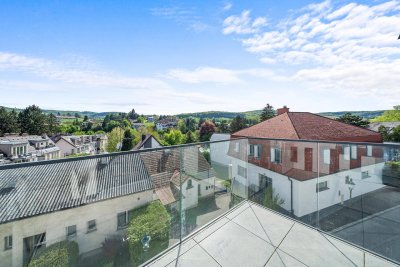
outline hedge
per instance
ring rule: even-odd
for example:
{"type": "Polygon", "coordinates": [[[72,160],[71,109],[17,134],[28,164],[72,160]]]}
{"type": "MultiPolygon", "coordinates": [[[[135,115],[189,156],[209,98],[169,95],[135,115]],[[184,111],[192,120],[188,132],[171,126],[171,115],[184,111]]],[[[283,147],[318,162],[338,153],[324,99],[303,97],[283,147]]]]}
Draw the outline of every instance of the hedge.
{"type": "Polygon", "coordinates": [[[78,244],[74,241],[60,241],[62,242],[55,243],[44,249],[39,251],[32,259],[28,265],[28,267],[50,267],[48,266],[57,267],[73,267],[78,265],[79,255],[79,248],[78,244]]]}

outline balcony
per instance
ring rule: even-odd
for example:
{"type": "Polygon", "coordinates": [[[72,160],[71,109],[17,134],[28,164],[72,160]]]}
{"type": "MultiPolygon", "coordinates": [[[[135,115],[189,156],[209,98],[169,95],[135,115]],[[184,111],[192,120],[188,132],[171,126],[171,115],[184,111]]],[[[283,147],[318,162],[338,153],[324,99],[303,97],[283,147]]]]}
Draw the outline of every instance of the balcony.
{"type": "Polygon", "coordinates": [[[0,166],[0,234],[3,248],[0,252],[1,266],[44,266],[62,262],[70,266],[136,266],[140,265],[161,266],[173,265],[226,266],[395,266],[400,263],[400,146],[391,144],[314,142],[308,141],[252,138],[244,138],[223,141],[75,158],[0,166]]]}

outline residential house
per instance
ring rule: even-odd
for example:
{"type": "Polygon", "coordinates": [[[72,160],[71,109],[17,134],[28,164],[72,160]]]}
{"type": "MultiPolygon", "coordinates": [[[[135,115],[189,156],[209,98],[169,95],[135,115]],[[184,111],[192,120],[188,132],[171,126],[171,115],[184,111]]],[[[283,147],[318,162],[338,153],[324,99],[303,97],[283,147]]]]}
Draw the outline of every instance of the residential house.
{"type": "Polygon", "coordinates": [[[232,134],[232,138],[246,137],[250,139],[231,141],[228,153],[231,157],[230,169],[234,186],[233,190],[239,195],[246,197],[253,196],[269,187],[284,200],[282,207],[297,217],[301,217],[342,202],[356,196],[382,188],[381,176],[385,153],[381,147],[374,146],[373,143],[382,143],[382,138],[379,133],[366,129],[346,124],[307,112],[289,112],[288,108],[278,109],[278,116],[232,134]],[[364,142],[359,144],[346,144],[345,142],[364,142]],[[310,140],[322,142],[309,142],[310,140]]]}
{"type": "Polygon", "coordinates": [[[0,151],[4,154],[8,161],[13,163],[46,160],[61,158],[62,156],[61,150],[55,146],[54,142],[45,134],[41,136],[24,134],[22,135],[7,135],[3,137],[0,137],[0,151]]]}
{"type": "Polygon", "coordinates": [[[26,265],[34,254],[54,243],[65,240],[72,240],[78,242],[80,254],[90,253],[95,250],[101,248],[105,238],[118,237],[121,241],[125,234],[125,229],[130,218],[131,210],[146,204],[153,200],[153,185],[143,162],[138,154],[133,153],[116,156],[106,155],[84,159],[65,159],[48,163],[32,163],[16,168],[4,166],[0,169],[0,237],[5,246],[0,251],[0,265],[17,267],[26,265]]]}
{"type": "Polygon", "coordinates": [[[148,122],[154,122],[154,117],[152,116],[148,116],[147,119],[148,122]]]}
{"type": "Polygon", "coordinates": [[[144,123],[132,122],[132,128],[136,129],[137,130],[138,130],[143,127],[145,127],[145,124],[144,123]]]}
{"type": "Polygon", "coordinates": [[[182,209],[189,209],[198,205],[200,198],[209,197],[214,195],[215,187],[215,173],[211,166],[200,152],[198,147],[186,147],[181,150],[176,149],[172,150],[167,149],[147,152],[143,151],[140,155],[155,186],[155,192],[158,198],[165,205],[170,205],[172,208],[179,209],[178,202],[182,193],[182,209]]]}
{"type": "Polygon", "coordinates": [[[162,120],[161,120],[156,123],[156,129],[159,131],[164,131],[168,129],[177,127],[178,123],[177,119],[173,118],[167,118],[162,120]]]}
{"type": "Polygon", "coordinates": [[[102,153],[106,151],[105,149],[107,142],[107,136],[104,134],[96,134],[96,135],[66,136],[68,135],[57,136],[53,138],[56,145],[61,149],[65,156],[68,156],[76,154],[90,154],[90,155],[102,153]]]}
{"type": "Polygon", "coordinates": [[[151,134],[141,135],[141,139],[138,143],[132,150],[139,150],[153,148],[161,148],[162,146],[151,134]]]}
{"type": "Polygon", "coordinates": [[[400,122],[396,121],[398,122],[373,122],[368,125],[367,128],[376,132],[378,132],[380,127],[382,126],[385,127],[389,134],[390,133],[391,133],[393,129],[394,128],[400,126],[400,122]]]}

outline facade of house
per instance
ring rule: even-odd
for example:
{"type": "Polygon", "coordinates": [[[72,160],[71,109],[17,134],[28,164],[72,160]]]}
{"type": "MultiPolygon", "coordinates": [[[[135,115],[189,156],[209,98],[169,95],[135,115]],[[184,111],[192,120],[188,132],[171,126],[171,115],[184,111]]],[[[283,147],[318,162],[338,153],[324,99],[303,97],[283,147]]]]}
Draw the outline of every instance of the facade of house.
{"type": "Polygon", "coordinates": [[[69,155],[79,154],[83,153],[92,155],[102,153],[106,151],[105,149],[107,142],[107,136],[104,134],[97,134],[95,135],[69,136],[57,136],[53,138],[55,143],[57,147],[59,147],[65,156],[71,156],[69,155]]]}
{"type": "Polygon", "coordinates": [[[168,129],[177,127],[178,123],[177,119],[173,118],[169,118],[161,120],[156,123],[156,129],[159,131],[164,131],[168,129]]]}
{"type": "Polygon", "coordinates": [[[45,160],[56,159],[63,157],[61,151],[47,135],[38,136],[34,135],[25,135],[7,135],[3,137],[0,137],[0,150],[7,160],[6,163],[13,163],[28,162],[45,160]]]}
{"type": "Polygon", "coordinates": [[[231,141],[229,145],[230,170],[232,178],[233,190],[237,195],[248,198],[270,187],[284,202],[281,207],[298,217],[302,217],[322,209],[327,208],[363,194],[377,190],[383,187],[381,175],[384,162],[385,152],[381,147],[373,144],[383,142],[380,134],[370,130],[342,123],[310,113],[300,112],[291,112],[286,108],[278,110],[278,116],[248,128],[232,134],[232,138],[246,137],[250,139],[231,141]],[[345,142],[363,142],[363,144],[346,144],[345,142]],[[285,139],[283,140],[269,140],[256,138],[285,139]]]}
{"type": "Polygon", "coordinates": [[[142,135],[141,139],[139,142],[132,150],[139,150],[153,148],[161,148],[162,146],[152,135],[148,134],[146,135],[142,135]]]}
{"type": "Polygon", "coordinates": [[[122,239],[125,234],[124,230],[128,223],[131,210],[146,204],[153,200],[153,184],[145,169],[144,163],[138,154],[127,154],[116,156],[110,156],[80,160],[72,159],[46,164],[31,164],[18,168],[1,168],[0,173],[0,235],[5,249],[0,250],[0,260],[1,266],[25,266],[32,256],[41,249],[54,243],[65,240],[72,240],[78,242],[80,254],[84,254],[100,248],[106,238],[118,237],[122,239]]]}
{"type": "Polygon", "coordinates": [[[139,153],[142,158],[154,184],[155,188],[155,192],[159,200],[165,205],[169,205],[173,208],[180,209],[178,201],[182,198],[182,209],[189,209],[198,205],[200,198],[213,196],[215,192],[215,173],[211,166],[200,152],[198,147],[187,147],[182,150],[176,150],[178,149],[145,152],[139,153]]]}

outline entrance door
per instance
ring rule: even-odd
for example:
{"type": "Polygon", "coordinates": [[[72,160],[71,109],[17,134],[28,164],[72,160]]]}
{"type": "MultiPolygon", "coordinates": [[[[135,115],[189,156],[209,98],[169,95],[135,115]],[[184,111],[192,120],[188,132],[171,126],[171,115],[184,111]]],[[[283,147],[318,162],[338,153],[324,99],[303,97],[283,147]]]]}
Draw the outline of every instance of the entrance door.
{"type": "Polygon", "coordinates": [[[24,238],[23,241],[23,266],[27,266],[34,255],[41,249],[45,248],[46,237],[46,233],[42,233],[40,234],[24,238]]]}
{"type": "Polygon", "coordinates": [[[313,149],[311,148],[305,148],[304,155],[305,163],[304,170],[307,171],[312,171],[313,167],[313,149]]]}

